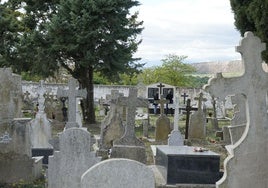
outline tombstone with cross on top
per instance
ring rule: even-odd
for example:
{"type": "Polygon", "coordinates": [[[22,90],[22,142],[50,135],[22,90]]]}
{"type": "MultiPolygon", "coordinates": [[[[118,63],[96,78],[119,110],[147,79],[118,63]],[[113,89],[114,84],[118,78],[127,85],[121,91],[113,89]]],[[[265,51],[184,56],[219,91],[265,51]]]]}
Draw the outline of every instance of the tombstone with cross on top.
{"type": "Polygon", "coordinates": [[[251,32],[246,32],[239,45],[236,50],[241,53],[245,69],[243,76],[226,78],[220,72],[213,78],[209,80],[208,85],[205,86],[205,90],[213,96],[217,97],[222,100],[229,95],[242,94],[245,96],[246,110],[246,126],[245,131],[240,139],[233,145],[226,146],[229,155],[224,162],[224,173],[223,178],[216,182],[216,186],[220,188],[227,187],[243,187],[247,188],[254,187],[267,187],[268,183],[268,167],[267,163],[268,151],[267,147],[268,139],[268,124],[267,103],[264,101],[267,101],[268,75],[262,68],[262,62],[261,54],[266,48],[265,44],[251,32]]]}

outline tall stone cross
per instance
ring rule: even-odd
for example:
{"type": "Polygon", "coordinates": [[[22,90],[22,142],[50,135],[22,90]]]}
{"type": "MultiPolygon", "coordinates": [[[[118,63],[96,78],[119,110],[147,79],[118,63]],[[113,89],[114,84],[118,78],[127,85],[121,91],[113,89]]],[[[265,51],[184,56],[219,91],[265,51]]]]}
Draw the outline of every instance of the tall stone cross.
{"type": "Polygon", "coordinates": [[[52,90],[50,89],[46,89],[44,86],[44,82],[45,81],[41,80],[39,85],[38,87],[34,89],[37,92],[38,96],[38,113],[44,113],[45,105],[44,106],[45,102],[45,96],[43,96],[47,93],[45,92],[49,92],[52,90]]]}
{"type": "Polygon", "coordinates": [[[74,78],[70,78],[68,84],[69,90],[65,90],[59,89],[57,91],[57,96],[58,98],[63,97],[67,97],[68,99],[68,121],[66,124],[66,128],[76,127],[80,127],[79,126],[76,122],[76,98],[82,97],[80,98],[86,98],[87,94],[86,90],[85,89],[81,90],[76,90],[76,81],[74,78]]]}
{"type": "Polygon", "coordinates": [[[170,101],[165,99],[164,99],[163,95],[161,95],[159,100],[155,101],[155,103],[160,104],[160,115],[163,116],[164,114],[164,104],[168,103],[170,101]]]}
{"type": "Polygon", "coordinates": [[[195,97],[194,99],[198,101],[198,110],[202,110],[202,102],[208,101],[206,100],[208,99],[204,98],[204,95],[201,91],[199,94],[199,97],[195,97]]]}
{"type": "Polygon", "coordinates": [[[186,98],[190,95],[187,95],[184,91],[184,94],[180,96],[183,97],[183,104],[187,103],[186,102],[186,98]]]}
{"type": "Polygon", "coordinates": [[[127,97],[119,97],[118,100],[118,104],[124,106],[126,106],[127,110],[127,119],[126,123],[125,132],[121,139],[118,140],[113,143],[116,145],[129,145],[142,146],[144,145],[141,141],[136,138],[135,133],[135,123],[136,107],[148,107],[148,101],[147,99],[137,98],[137,89],[135,88],[130,88],[129,91],[129,96],[127,97]]]}
{"type": "Polygon", "coordinates": [[[161,83],[158,85],[156,86],[160,88],[160,96],[162,93],[162,88],[166,86],[164,85],[161,83]]]}
{"type": "Polygon", "coordinates": [[[203,88],[213,96],[217,97],[222,100],[228,95],[243,94],[246,98],[246,109],[247,123],[245,131],[241,138],[235,145],[231,145],[228,149],[230,154],[224,163],[225,173],[222,179],[216,183],[217,187],[251,187],[255,186],[260,187],[267,187],[268,183],[268,174],[262,172],[268,172],[268,167],[267,163],[268,153],[267,145],[268,141],[268,127],[267,102],[268,74],[262,70],[262,65],[261,52],[265,50],[265,44],[261,43],[260,39],[251,32],[246,32],[243,38],[240,42],[240,46],[236,46],[236,51],[241,52],[245,70],[243,75],[239,77],[235,77],[227,78],[223,77],[221,73],[218,73],[215,78],[210,79],[208,84],[203,88]]]}
{"type": "Polygon", "coordinates": [[[179,98],[178,94],[175,94],[175,103],[174,120],[174,127],[169,137],[168,141],[168,145],[171,146],[182,146],[184,141],[180,132],[178,128],[179,122],[179,98]]]}
{"type": "Polygon", "coordinates": [[[186,119],[185,134],[185,139],[188,139],[189,125],[191,111],[196,110],[197,110],[197,109],[191,106],[191,99],[187,99],[186,108],[185,107],[186,115],[186,119]]]}

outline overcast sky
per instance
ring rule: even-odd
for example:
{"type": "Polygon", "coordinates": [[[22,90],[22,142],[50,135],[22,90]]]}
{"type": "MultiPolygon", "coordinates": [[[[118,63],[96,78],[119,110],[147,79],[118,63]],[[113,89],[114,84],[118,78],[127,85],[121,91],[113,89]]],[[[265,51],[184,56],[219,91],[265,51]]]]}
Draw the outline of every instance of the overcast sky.
{"type": "Polygon", "coordinates": [[[234,16],[231,9],[229,0],[138,0],[142,4],[138,7],[139,15],[139,20],[144,20],[144,29],[141,36],[143,41],[134,57],[141,57],[143,63],[146,63],[146,67],[150,67],[156,65],[161,65],[161,61],[166,55],[170,54],[183,55],[188,56],[185,63],[215,61],[225,61],[241,59],[240,54],[235,51],[235,46],[239,45],[240,36],[239,32],[235,29],[234,22],[234,16]]]}

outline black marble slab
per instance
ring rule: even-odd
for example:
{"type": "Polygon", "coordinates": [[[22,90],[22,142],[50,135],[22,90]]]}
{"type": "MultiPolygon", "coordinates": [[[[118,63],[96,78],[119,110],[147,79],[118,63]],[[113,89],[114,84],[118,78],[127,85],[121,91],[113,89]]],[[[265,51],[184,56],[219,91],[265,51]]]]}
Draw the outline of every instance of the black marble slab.
{"type": "Polygon", "coordinates": [[[197,152],[194,151],[194,147],[188,146],[174,146],[160,145],[156,147],[156,155],[155,162],[159,167],[160,171],[166,180],[167,184],[176,184],[180,183],[187,184],[214,184],[221,178],[222,174],[219,169],[220,165],[220,155],[211,151],[197,152]]]}
{"type": "Polygon", "coordinates": [[[42,163],[44,164],[48,164],[48,159],[51,154],[52,156],[54,151],[53,148],[32,148],[32,157],[39,156],[43,156],[43,158],[42,163]]]}

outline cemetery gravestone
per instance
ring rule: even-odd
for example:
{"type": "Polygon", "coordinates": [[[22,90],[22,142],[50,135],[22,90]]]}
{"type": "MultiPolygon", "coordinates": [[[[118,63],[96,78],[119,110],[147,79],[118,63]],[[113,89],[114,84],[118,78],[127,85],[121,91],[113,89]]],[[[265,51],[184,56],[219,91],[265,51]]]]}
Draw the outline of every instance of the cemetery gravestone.
{"type": "Polygon", "coordinates": [[[35,118],[30,122],[31,126],[31,136],[32,148],[52,148],[52,147],[49,143],[49,139],[51,139],[51,125],[47,118],[46,114],[44,110],[45,108],[45,104],[44,106],[45,100],[44,95],[47,91],[48,90],[44,87],[44,83],[41,79],[40,84],[40,85],[36,90],[38,94],[38,102],[39,106],[38,107],[38,111],[35,118]]]}
{"type": "Polygon", "coordinates": [[[53,156],[49,156],[48,173],[48,188],[80,188],[80,179],[83,173],[87,170],[92,166],[100,161],[100,159],[95,157],[95,153],[91,151],[90,146],[91,146],[90,142],[91,138],[90,133],[83,129],[79,128],[70,128],[63,131],[60,135],[60,151],[55,151],[53,156]]]}
{"type": "Polygon", "coordinates": [[[21,118],[22,99],[22,94],[21,77],[12,73],[10,68],[1,68],[0,71],[0,182],[11,183],[18,182],[22,180],[31,181],[41,176],[42,164],[42,158],[31,158],[31,147],[29,125],[30,118],[21,118]]]}
{"type": "Polygon", "coordinates": [[[125,132],[123,136],[119,139],[114,141],[112,149],[111,157],[114,158],[126,158],[139,161],[139,162],[146,163],[145,147],[143,142],[138,139],[135,134],[135,119],[136,109],[137,105],[142,107],[147,106],[147,100],[139,100],[137,97],[137,89],[135,88],[130,88],[129,91],[129,96],[127,97],[119,97],[119,102],[121,105],[125,105],[127,109],[127,120],[125,128],[125,132]]]}
{"type": "Polygon", "coordinates": [[[86,98],[87,94],[86,90],[85,89],[81,90],[76,90],[76,81],[74,78],[70,78],[68,83],[69,89],[68,91],[62,90],[63,89],[58,89],[57,93],[57,97],[59,98],[64,97],[68,97],[68,121],[66,124],[66,128],[77,127],[79,127],[78,123],[76,121],[76,98],[80,97],[82,98],[86,98]]]}
{"type": "Polygon", "coordinates": [[[190,118],[191,111],[196,110],[197,110],[197,109],[191,106],[191,99],[187,99],[187,104],[185,108],[186,114],[186,118],[185,133],[185,139],[188,139],[189,126],[190,118]]]}
{"type": "Polygon", "coordinates": [[[49,141],[52,137],[51,128],[51,124],[48,120],[45,111],[44,112],[45,107],[44,102],[45,104],[45,97],[44,97],[47,92],[52,90],[44,87],[44,82],[42,79],[39,86],[36,90],[38,94],[38,104],[39,104],[37,113],[35,117],[30,123],[31,138],[32,148],[32,156],[43,156],[43,162],[44,164],[48,164],[48,156],[53,154],[53,148],[50,144],[49,141]]]}
{"type": "Polygon", "coordinates": [[[176,94],[175,99],[176,97],[175,101],[176,105],[175,103],[174,121],[174,127],[170,135],[169,136],[168,141],[168,145],[171,146],[182,146],[184,144],[184,140],[178,128],[179,124],[179,98],[176,94]]]}
{"type": "Polygon", "coordinates": [[[164,114],[164,104],[168,102],[168,100],[163,99],[163,95],[161,95],[161,99],[157,102],[160,103],[160,115],[158,119],[157,118],[156,123],[155,140],[158,141],[167,141],[169,135],[171,130],[170,129],[170,121],[168,117],[164,114]]]}
{"type": "Polygon", "coordinates": [[[8,125],[13,119],[14,118],[22,117],[21,111],[22,103],[22,94],[21,81],[21,77],[18,75],[12,74],[11,68],[0,68],[0,120],[0,127],[3,126],[8,126],[8,125]]]}
{"type": "Polygon", "coordinates": [[[151,169],[150,169],[145,165],[139,162],[133,160],[127,159],[110,159],[101,162],[95,165],[88,170],[84,173],[81,179],[81,188],[87,188],[89,187],[100,188],[151,188],[155,187],[154,175],[151,169]]]}
{"type": "Polygon", "coordinates": [[[239,77],[226,78],[220,73],[217,74],[215,78],[209,80],[208,85],[204,88],[214,96],[224,99],[226,95],[243,94],[246,98],[247,125],[241,139],[234,145],[229,145],[227,148],[229,152],[229,156],[225,159],[224,166],[225,171],[223,178],[216,183],[217,187],[241,187],[245,188],[260,187],[267,187],[268,183],[268,178],[267,176],[268,172],[267,159],[268,153],[267,144],[262,144],[268,142],[267,121],[268,123],[267,104],[265,103],[267,95],[268,79],[267,73],[263,72],[262,65],[261,52],[265,50],[265,44],[261,43],[260,39],[251,32],[246,32],[244,36],[236,50],[241,53],[243,61],[245,67],[245,71],[243,75],[239,77]]]}
{"type": "Polygon", "coordinates": [[[203,111],[202,108],[202,102],[207,100],[204,97],[203,99],[203,94],[201,91],[198,98],[197,96],[195,99],[198,100],[198,110],[192,114],[190,118],[189,131],[189,139],[204,139],[206,136],[206,116],[203,111]]]}
{"type": "Polygon", "coordinates": [[[107,115],[103,120],[101,123],[101,127],[100,144],[100,149],[99,153],[105,157],[105,153],[107,156],[107,150],[111,148],[114,140],[121,138],[124,133],[124,129],[122,117],[120,113],[121,111],[119,110],[120,106],[118,104],[118,97],[123,95],[121,92],[120,94],[118,90],[112,90],[110,95],[108,97],[110,101],[110,109],[107,115]]]}

